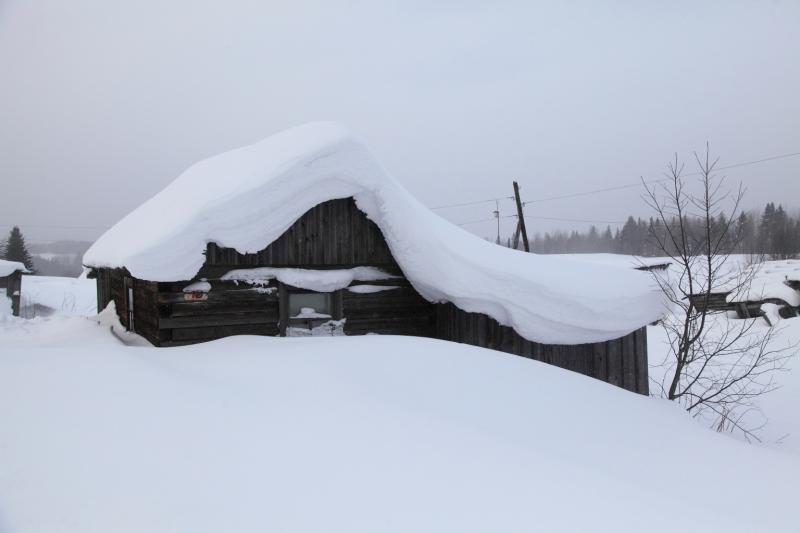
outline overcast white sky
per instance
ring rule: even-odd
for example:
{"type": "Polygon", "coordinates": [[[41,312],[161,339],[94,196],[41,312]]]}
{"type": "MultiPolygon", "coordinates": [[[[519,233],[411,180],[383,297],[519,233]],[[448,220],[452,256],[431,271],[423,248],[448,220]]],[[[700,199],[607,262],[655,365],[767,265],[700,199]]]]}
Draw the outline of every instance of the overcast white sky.
{"type": "MultiPolygon", "coordinates": [[[[429,206],[511,195],[511,180],[519,180],[526,200],[637,182],[639,176],[656,178],[675,151],[688,158],[708,140],[723,165],[800,151],[800,1],[703,1],[559,2],[315,2],[221,1],[0,0],[0,232],[18,223],[31,241],[68,238],[91,239],[166,185],[192,162],[301,123],[321,119],[343,121],[366,140],[387,169],[429,206]]],[[[627,214],[648,215],[636,188],[528,206],[530,215],[604,221],[622,220],[627,214]]],[[[729,178],[746,182],[750,207],[775,199],[796,208],[800,191],[800,156],[728,171],[729,178]]],[[[438,211],[456,223],[491,217],[492,204],[438,211]]],[[[583,228],[588,224],[530,220],[528,231],[583,228]]],[[[492,221],[464,226],[484,237],[494,233],[492,221]]],[[[512,202],[502,202],[502,214],[513,214],[512,202]]],[[[514,219],[505,220],[504,232],[512,232],[514,219]]]]}

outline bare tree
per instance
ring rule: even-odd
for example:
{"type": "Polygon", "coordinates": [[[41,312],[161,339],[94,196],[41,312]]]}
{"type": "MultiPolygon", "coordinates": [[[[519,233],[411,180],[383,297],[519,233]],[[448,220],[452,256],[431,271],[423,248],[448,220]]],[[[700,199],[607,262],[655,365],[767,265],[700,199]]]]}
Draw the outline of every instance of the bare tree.
{"type": "Polygon", "coordinates": [[[661,322],[670,345],[667,357],[663,362],[663,379],[655,384],[666,398],[679,402],[696,416],[710,420],[719,431],[741,432],[749,441],[763,425],[748,415],[756,408],[754,399],[777,388],[773,373],[784,368],[787,360],[794,353],[794,346],[777,346],[775,329],[762,320],[731,320],[723,313],[709,313],[709,303],[722,292],[747,290],[757,269],[735,264],[729,253],[729,244],[736,241],[736,222],[744,192],[741,185],[734,191],[726,190],[724,177],[718,177],[714,171],[718,160],[711,159],[708,144],[704,155],[693,154],[699,171],[686,174],[677,156],[669,163],[666,177],[651,185],[642,180],[646,191],[644,197],[660,222],[651,236],[662,253],[670,258],[675,267],[670,275],[652,272],[672,312],[661,322]],[[685,176],[697,176],[696,181],[687,182],[685,176]]]}

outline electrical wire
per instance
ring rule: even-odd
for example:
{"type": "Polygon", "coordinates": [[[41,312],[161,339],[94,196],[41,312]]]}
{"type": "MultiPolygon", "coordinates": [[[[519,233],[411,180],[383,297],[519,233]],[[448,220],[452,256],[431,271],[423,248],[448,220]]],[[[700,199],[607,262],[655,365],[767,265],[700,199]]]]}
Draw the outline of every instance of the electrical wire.
{"type": "MultiPolygon", "coordinates": [[[[523,202],[523,205],[584,196],[643,186],[641,180],[640,182],[593,190],[549,197],[530,200],[523,202]]],[[[715,171],[719,171],[747,166],[786,158],[800,156],[800,152],[794,152],[760,159],[733,164],[713,169],[715,171]]],[[[644,183],[655,183],[668,180],[672,178],[662,178],[651,180],[644,180],[644,183]]],[[[682,177],[698,175],[702,173],[700,171],[682,174],[682,177]]]]}
{"type": "Polygon", "coordinates": [[[429,209],[436,210],[457,207],[461,207],[466,206],[475,205],[492,202],[496,202],[501,200],[505,200],[514,199],[513,195],[508,197],[501,197],[462,203],[450,204],[432,207],[429,209]]]}
{"type": "MultiPolygon", "coordinates": [[[[609,187],[554,196],[523,201],[523,205],[591,195],[637,187],[641,187],[642,181],[638,182],[609,187]]],[[[749,161],[742,162],[715,168],[714,171],[720,171],[752,165],[792,157],[800,156],[800,152],[793,152],[749,161]]],[[[515,196],[508,196],[467,202],[443,205],[429,208],[435,210],[456,207],[460,207],[493,202],[501,200],[513,200],[515,196]]],[[[671,178],[661,178],[652,180],[645,180],[644,183],[655,183],[667,180],[671,178]]],[[[698,175],[702,173],[700,171],[682,174],[682,177],[698,175]]],[[[477,221],[463,223],[468,224],[477,221]]]]}

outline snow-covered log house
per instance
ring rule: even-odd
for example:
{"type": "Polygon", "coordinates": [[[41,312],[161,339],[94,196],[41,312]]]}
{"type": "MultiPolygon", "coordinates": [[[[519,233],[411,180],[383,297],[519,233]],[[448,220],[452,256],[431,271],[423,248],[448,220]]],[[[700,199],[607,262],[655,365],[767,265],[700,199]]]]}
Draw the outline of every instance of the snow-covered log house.
{"type": "Polygon", "coordinates": [[[493,245],[442,219],[422,205],[386,173],[362,142],[340,125],[314,122],[198,163],[104,234],[83,257],[97,281],[99,310],[113,302],[122,324],[157,346],[175,346],[242,334],[284,336],[386,334],[422,336],[466,343],[515,354],[563,367],[645,395],[648,391],[646,325],[662,315],[659,297],[646,273],[603,265],[588,265],[575,258],[550,258],[493,245]]]}
{"type": "MultiPolygon", "coordinates": [[[[12,261],[0,260],[0,296],[3,300],[10,300],[11,312],[12,316],[19,316],[20,310],[20,305],[22,278],[22,274],[28,272],[23,263],[12,261]]],[[[6,301],[2,301],[0,305],[7,305],[6,301]]]]}

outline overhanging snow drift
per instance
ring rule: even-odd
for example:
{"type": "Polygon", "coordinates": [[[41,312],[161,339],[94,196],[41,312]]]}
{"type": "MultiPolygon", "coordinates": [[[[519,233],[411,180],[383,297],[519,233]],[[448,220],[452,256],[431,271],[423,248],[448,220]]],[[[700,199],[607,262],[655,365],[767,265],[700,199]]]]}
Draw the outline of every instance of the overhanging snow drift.
{"type": "Polygon", "coordinates": [[[513,327],[523,337],[540,343],[575,344],[617,339],[660,317],[663,308],[647,274],[619,267],[586,264],[579,261],[530,254],[497,246],[456,227],[424,207],[383,169],[363,143],[338,124],[314,123],[285,131],[257,143],[204,160],[189,168],[164,190],[124,218],[100,238],[84,256],[84,264],[91,267],[125,267],[137,278],[154,281],[192,280],[203,264],[208,241],[246,253],[258,252],[274,241],[310,208],[328,200],[353,197],[359,209],[378,225],[401,269],[418,292],[431,302],[451,302],[466,311],[487,314],[502,324],[513,327]]]}
{"type": "Polygon", "coordinates": [[[0,277],[5,277],[10,275],[18,271],[24,273],[29,273],[24,264],[19,262],[4,260],[0,259],[0,277]]]}

